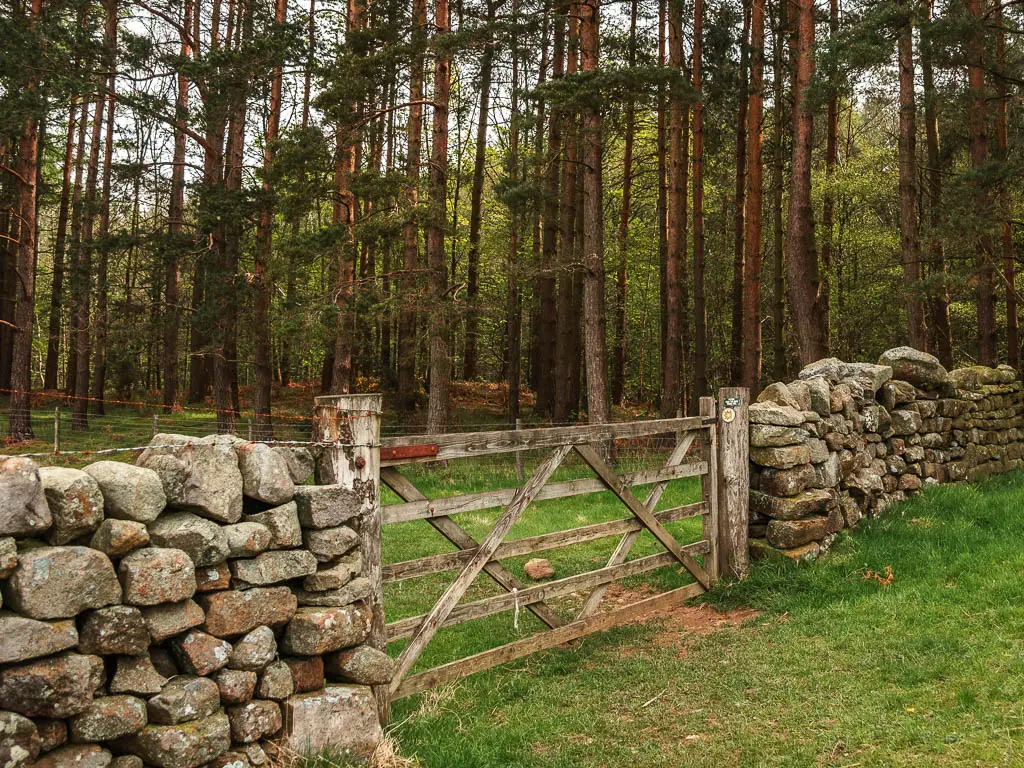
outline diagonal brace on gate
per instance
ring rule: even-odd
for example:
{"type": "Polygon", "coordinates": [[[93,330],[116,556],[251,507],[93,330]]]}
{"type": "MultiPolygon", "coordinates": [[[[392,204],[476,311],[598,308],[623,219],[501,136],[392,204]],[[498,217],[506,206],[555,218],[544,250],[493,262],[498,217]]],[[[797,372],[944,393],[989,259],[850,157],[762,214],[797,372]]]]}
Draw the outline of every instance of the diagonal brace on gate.
{"type": "MultiPolygon", "coordinates": [[[[642,529],[624,534],[607,562],[606,567],[611,567],[623,564],[627,559],[632,548],[641,535],[642,529]]],[[[679,440],[665,464],[666,468],[676,466],[682,462],[696,438],[696,433],[689,433],[679,440]]],[[[576,620],[587,618],[597,612],[609,585],[602,585],[595,588],[588,597],[576,620]]],[[[668,481],[661,481],[652,488],[644,502],[648,509],[655,510],[668,485],[668,481]]]]}
{"type": "Polygon", "coordinates": [[[711,577],[695,559],[684,551],[676,539],[655,516],[651,508],[641,502],[622,481],[602,457],[590,445],[576,445],[576,450],[614,494],[624,503],[643,525],[694,577],[706,589],[711,587],[711,577]]]}
{"type": "Polygon", "coordinates": [[[571,445],[558,446],[537,469],[505,509],[491,530],[480,544],[477,552],[442,595],[417,629],[397,661],[390,692],[395,693],[423,651],[462,598],[478,574],[483,570],[513,526],[570,451],[571,445]]]}
{"type": "MultiPolygon", "coordinates": [[[[461,550],[475,549],[479,548],[479,542],[449,516],[427,517],[427,522],[445,538],[461,550]]],[[[403,501],[429,501],[425,495],[403,475],[393,468],[381,468],[381,480],[391,488],[403,501]]],[[[484,571],[500,586],[508,592],[524,588],[514,574],[497,561],[490,561],[484,567],[484,571]]],[[[551,629],[564,625],[565,620],[544,602],[539,602],[526,607],[551,629]]]]}

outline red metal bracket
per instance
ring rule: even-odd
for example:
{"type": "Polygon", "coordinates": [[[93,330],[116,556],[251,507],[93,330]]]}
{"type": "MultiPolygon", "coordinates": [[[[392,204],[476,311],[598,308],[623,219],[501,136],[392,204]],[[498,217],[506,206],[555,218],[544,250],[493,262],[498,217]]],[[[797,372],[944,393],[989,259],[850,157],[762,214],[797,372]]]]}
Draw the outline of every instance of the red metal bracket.
{"type": "Polygon", "coordinates": [[[380,450],[380,460],[385,461],[420,458],[436,456],[438,453],[438,444],[419,444],[414,445],[391,447],[382,447],[380,450]]]}

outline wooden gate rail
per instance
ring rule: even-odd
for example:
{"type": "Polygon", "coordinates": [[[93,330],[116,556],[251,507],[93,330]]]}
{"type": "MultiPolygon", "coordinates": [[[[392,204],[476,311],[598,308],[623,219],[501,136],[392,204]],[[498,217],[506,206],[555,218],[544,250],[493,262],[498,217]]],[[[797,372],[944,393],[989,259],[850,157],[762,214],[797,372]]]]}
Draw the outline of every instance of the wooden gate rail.
{"type": "Polygon", "coordinates": [[[550,447],[581,445],[677,432],[689,432],[715,423],[706,417],[681,418],[580,426],[447,434],[427,436],[385,438],[381,440],[381,466],[390,466],[504,453],[550,447]],[[396,456],[396,453],[406,453],[415,446],[427,452],[423,446],[431,446],[429,455],[396,456]]]}
{"type": "MultiPolygon", "coordinates": [[[[456,570],[457,574],[427,613],[384,624],[382,606],[372,641],[378,648],[390,641],[409,639],[397,659],[391,684],[375,688],[383,719],[388,716],[390,701],[678,604],[708,589],[720,575],[720,564],[731,574],[740,574],[745,555],[719,551],[722,546],[735,548],[746,527],[746,435],[736,435],[732,423],[741,423],[746,431],[746,390],[729,390],[718,408],[712,398],[702,398],[700,416],[613,424],[554,427],[383,439],[367,465],[402,501],[381,509],[378,494],[367,512],[375,518],[362,523],[369,535],[379,537],[380,526],[423,519],[458,550],[385,565],[378,558],[372,574],[375,586],[456,570]],[[429,500],[397,467],[408,464],[536,450],[551,449],[522,486],[429,500]],[[417,674],[409,674],[438,630],[505,611],[527,609],[549,628],[536,634],[417,674]],[[630,511],[629,517],[505,541],[506,537],[532,502],[610,491],[630,511]],[[604,565],[591,571],[526,586],[499,561],[615,536],[620,539],[604,565]],[[696,582],[612,611],[600,611],[603,597],[610,583],[672,565],[683,567],[696,582]],[[618,474],[603,456],[601,447],[609,442],[673,434],[676,444],[662,467],[618,474]],[[701,501],[656,510],[670,481],[700,477],[701,501]],[[479,542],[451,517],[457,513],[493,509],[502,509],[488,533],[479,542]],[[557,482],[548,482],[570,452],[576,453],[597,476],[557,482]],[[703,518],[701,540],[682,545],[665,525],[693,517],[703,518]],[[503,592],[462,603],[473,582],[482,571],[502,588],[503,592]],[[546,602],[582,592],[583,601],[574,618],[565,619],[546,602]],[[648,531],[665,551],[628,559],[642,532],[648,531]],[[719,441],[723,436],[731,465],[723,467],[719,441]],[[653,486],[642,500],[630,490],[639,486],[653,486]],[[728,507],[720,511],[720,499],[728,500],[728,507]],[[743,462],[742,474],[733,464],[743,462]]],[[[336,467],[349,458],[341,448],[333,453],[336,467]]],[[[324,402],[323,420],[331,419],[324,402]]]]}

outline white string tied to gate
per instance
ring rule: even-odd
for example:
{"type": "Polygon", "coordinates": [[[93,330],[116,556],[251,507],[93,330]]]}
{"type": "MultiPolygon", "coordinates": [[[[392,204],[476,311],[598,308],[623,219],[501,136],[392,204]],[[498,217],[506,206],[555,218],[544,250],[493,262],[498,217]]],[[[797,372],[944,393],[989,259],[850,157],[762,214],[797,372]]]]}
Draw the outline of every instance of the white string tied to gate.
{"type": "Polygon", "coordinates": [[[512,592],[514,600],[514,629],[517,633],[519,630],[519,625],[520,605],[519,601],[518,588],[513,587],[512,592]]]}

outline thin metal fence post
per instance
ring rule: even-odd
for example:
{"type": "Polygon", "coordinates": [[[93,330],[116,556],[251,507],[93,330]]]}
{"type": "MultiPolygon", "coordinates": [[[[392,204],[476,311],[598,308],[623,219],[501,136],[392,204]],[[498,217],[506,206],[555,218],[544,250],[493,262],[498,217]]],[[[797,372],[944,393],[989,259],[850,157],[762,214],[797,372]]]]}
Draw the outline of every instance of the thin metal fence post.
{"type": "Polygon", "coordinates": [[[53,451],[55,455],[60,453],[60,407],[59,405],[54,408],[54,420],[53,435],[54,447],[53,451]]]}
{"type": "MultiPolygon", "coordinates": [[[[521,484],[525,482],[525,466],[524,451],[517,451],[515,454],[517,481],[521,484]]],[[[515,427],[516,431],[522,431],[522,423],[520,418],[517,418],[515,422],[515,427]]]]}
{"type": "Polygon", "coordinates": [[[159,426],[159,416],[155,413],[152,418],[152,437],[154,437],[158,434],[159,426]]]}

